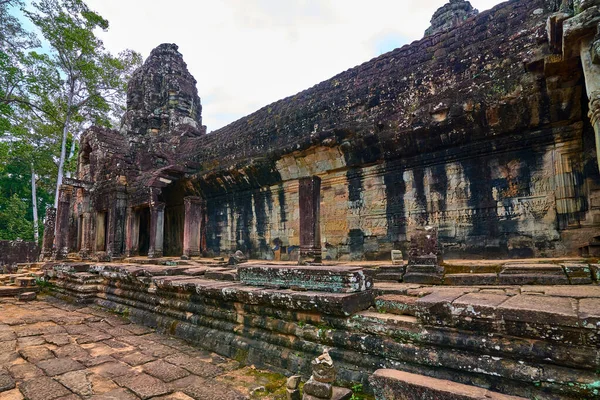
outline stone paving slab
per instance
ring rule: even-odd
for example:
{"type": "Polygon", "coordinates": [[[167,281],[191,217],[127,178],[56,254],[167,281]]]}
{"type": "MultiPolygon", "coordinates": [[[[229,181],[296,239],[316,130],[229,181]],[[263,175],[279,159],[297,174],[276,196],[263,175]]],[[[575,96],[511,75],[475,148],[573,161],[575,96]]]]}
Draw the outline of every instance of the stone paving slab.
{"type": "Polygon", "coordinates": [[[202,399],[223,400],[247,399],[251,390],[265,384],[257,378],[245,379],[243,384],[231,379],[231,375],[248,368],[240,369],[239,363],[200,349],[178,339],[155,333],[152,329],[134,324],[113,314],[94,307],[76,306],[48,297],[45,301],[35,300],[26,304],[12,299],[0,299],[0,400],[74,400],[78,399],[109,400],[169,399],[176,400],[202,399]]]}

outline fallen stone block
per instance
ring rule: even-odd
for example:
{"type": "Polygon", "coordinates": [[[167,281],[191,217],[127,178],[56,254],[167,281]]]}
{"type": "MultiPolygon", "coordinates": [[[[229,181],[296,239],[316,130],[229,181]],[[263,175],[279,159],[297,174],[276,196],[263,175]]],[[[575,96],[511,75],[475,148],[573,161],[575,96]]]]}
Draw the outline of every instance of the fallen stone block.
{"type": "Polygon", "coordinates": [[[572,285],[592,284],[592,272],[588,264],[572,263],[568,263],[564,264],[561,264],[569,280],[572,285]]]}
{"type": "Polygon", "coordinates": [[[249,285],[282,288],[291,288],[312,291],[319,291],[339,293],[348,293],[364,291],[372,288],[372,279],[366,276],[362,268],[339,266],[332,267],[314,266],[286,266],[264,265],[253,265],[238,267],[239,276],[242,283],[249,285]]]}
{"type": "Polygon", "coordinates": [[[30,301],[35,300],[37,295],[36,294],[35,292],[23,292],[25,293],[20,293],[18,296],[18,300],[21,301],[30,301]]]}
{"type": "Polygon", "coordinates": [[[384,295],[376,298],[375,301],[376,307],[379,312],[382,312],[400,315],[409,315],[414,316],[415,314],[416,306],[415,305],[418,298],[414,296],[392,295],[384,295]]]}
{"type": "Polygon", "coordinates": [[[20,287],[31,287],[36,285],[36,278],[32,277],[17,277],[15,280],[15,284],[20,287]]]}
{"type": "Polygon", "coordinates": [[[404,400],[435,400],[440,399],[463,400],[480,400],[484,399],[507,400],[525,400],[524,398],[506,395],[481,388],[458,383],[450,381],[405,372],[391,369],[381,369],[376,371],[369,379],[377,400],[385,400],[389,399],[404,400]]]}

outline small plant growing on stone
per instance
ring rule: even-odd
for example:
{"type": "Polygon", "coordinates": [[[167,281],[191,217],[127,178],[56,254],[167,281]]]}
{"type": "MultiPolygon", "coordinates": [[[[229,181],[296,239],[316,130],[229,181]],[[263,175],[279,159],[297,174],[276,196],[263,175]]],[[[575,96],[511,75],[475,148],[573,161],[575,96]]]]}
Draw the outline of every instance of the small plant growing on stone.
{"type": "Polygon", "coordinates": [[[52,283],[44,279],[44,278],[39,277],[37,278],[36,279],[36,285],[40,287],[40,288],[47,289],[51,288],[53,286],[52,283]]]}
{"type": "Polygon", "coordinates": [[[351,388],[353,393],[352,394],[351,400],[361,400],[365,398],[360,394],[363,392],[363,385],[359,383],[354,385],[351,388]]]}

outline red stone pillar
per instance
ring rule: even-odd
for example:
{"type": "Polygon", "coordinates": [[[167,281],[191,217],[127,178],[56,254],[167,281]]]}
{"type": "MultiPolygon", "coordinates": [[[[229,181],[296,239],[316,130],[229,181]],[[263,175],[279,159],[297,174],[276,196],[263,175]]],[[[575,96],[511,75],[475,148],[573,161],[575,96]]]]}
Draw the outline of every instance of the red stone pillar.
{"type": "Polygon", "coordinates": [[[40,254],[40,261],[46,261],[51,259],[53,254],[53,249],[55,233],[56,223],[56,208],[51,207],[46,210],[44,225],[44,231],[42,245],[42,250],[40,254]]]}
{"type": "Polygon", "coordinates": [[[299,263],[313,262],[319,264],[322,260],[322,255],[320,229],[320,192],[321,180],[319,177],[314,176],[299,179],[299,200],[300,222],[300,252],[299,263]]]}
{"type": "Polygon", "coordinates": [[[66,258],[69,252],[69,222],[71,203],[73,192],[73,187],[66,185],[62,185],[59,191],[59,201],[57,211],[55,233],[54,243],[55,255],[55,259],[60,260],[66,258]]]}
{"type": "Polygon", "coordinates": [[[184,198],[185,215],[183,245],[183,254],[182,258],[188,258],[200,255],[202,250],[202,232],[205,212],[204,211],[205,207],[204,200],[200,197],[190,196],[184,198]]]}
{"type": "Polygon", "coordinates": [[[150,235],[148,257],[153,258],[159,258],[163,256],[164,228],[164,217],[165,203],[155,203],[150,205],[150,235]]]}

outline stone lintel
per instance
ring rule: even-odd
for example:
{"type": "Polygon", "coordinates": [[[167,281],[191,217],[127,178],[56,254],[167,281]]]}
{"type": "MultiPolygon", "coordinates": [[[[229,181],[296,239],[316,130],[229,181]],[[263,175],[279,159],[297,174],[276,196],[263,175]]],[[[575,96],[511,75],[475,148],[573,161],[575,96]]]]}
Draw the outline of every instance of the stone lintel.
{"type": "Polygon", "coordinates": [[[295,266],[254,265],[240,266],[238,270],[241,282],[248,285],[281,288],[290,288],[302,290],[319,291],[341,293],[359,292],[371,289],[373,284],[370,277],[365,276],[363,269],[359,267],[351,267],[295,266]]]}

